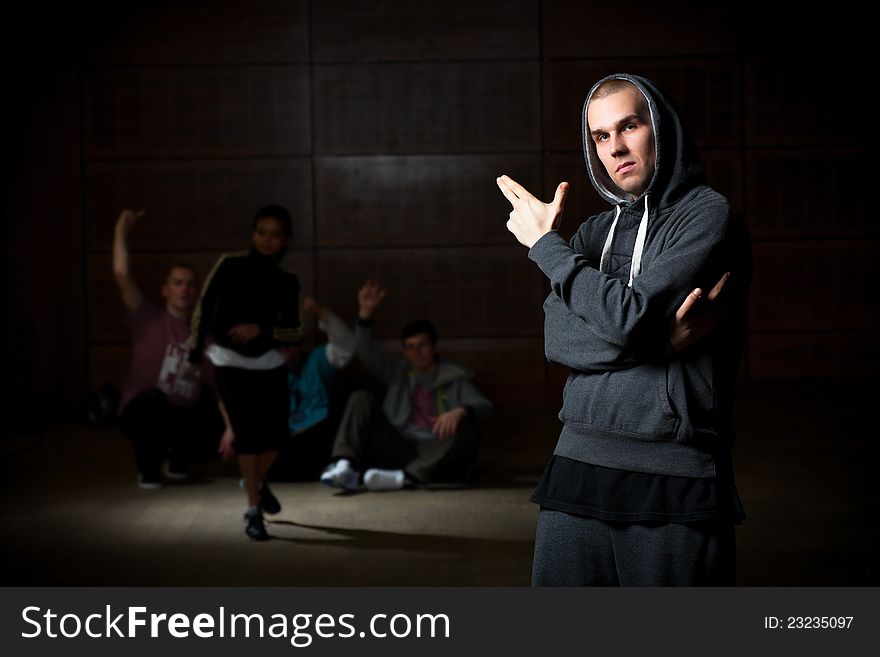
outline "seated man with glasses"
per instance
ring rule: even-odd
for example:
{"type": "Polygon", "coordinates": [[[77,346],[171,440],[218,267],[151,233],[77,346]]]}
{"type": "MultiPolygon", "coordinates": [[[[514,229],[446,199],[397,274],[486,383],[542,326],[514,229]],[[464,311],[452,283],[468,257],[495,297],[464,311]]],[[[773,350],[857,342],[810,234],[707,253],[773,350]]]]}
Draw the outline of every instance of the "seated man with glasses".
{"type": "Polygon", "coordinates": [[[362,482],[368,490],[391,490],[443,481],[464,479],[475,460],[478,444],[478,428],[476,420],[490,415],[493,407],[472,382],[471,372],[438,356],[436,330],[430,322],[422,320],[411,322],[402,331],[403,359],[385,352],[373,339],[371,328],[372,315],[386,294],[376,281],[368,280],[358,293],[359,311],[355,335],[355,351],[364,365],[388,387],[382,402],[369,392],[359,390],[350,396],[332,449],[332,461],[321,476],[321,481],[327,485],[350,490],[357,490],[362,482]]]}

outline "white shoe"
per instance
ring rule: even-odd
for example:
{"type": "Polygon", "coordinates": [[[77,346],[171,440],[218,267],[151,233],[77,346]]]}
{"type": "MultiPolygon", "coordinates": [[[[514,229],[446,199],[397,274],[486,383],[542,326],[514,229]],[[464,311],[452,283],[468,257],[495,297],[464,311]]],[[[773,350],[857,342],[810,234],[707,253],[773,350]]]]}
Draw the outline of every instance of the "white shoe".
{"type": "Polygon", "coordinates": [[[165,476],[167,480],[174,481],[187,481],[189,478],[189,474],[187,470],[180,471],[176,471],[171,469],[170,463],[166,462],[165,467],[165,476]]]}
{"type": "Polygon", "coordinates": [[[143,475],[138,475],[138,488],[147,490],[160,489],[163,487],[161,480],[144,479],[143,475]]]}
{"type": "Polygon", "coordinates": [[[366,471],[364,477],[364,484],[369,490],[374,491],[398,490],[404,488],[405,478],[405,474],[403,470],[384,470],[372,468],[366,471]]]}
{"type": "Polygon", "coordinates": [[[350,460],[345,459],[339,459],[338,461],[328,466],[322,474],[320,478],[321,483],[333,487],[341,488],[347,490],[353,491],[358,489],[358,472],[352,468],[350,460]]]}

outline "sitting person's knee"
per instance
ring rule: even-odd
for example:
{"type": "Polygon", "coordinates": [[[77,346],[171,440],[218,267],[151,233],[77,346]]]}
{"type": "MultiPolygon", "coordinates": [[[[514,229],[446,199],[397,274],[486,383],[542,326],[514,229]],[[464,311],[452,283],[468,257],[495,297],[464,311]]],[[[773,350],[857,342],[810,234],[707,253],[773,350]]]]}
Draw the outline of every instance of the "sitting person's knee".
{"type": "Polygon", "coordinates": [[[346,404],[347,408],[354,407],[362,407],[370,408],[375,407],[377,401],[375,395],[367,390],[356,390],[350,394],[346,404]]]}

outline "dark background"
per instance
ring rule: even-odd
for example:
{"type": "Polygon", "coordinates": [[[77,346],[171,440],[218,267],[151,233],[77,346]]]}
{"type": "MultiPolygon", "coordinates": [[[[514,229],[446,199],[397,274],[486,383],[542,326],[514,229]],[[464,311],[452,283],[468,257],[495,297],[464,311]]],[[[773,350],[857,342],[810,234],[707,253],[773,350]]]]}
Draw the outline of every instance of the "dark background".
{"type": "Polygon", "coordinates": [[[100,3],[35,2],[6,6],[0,24],[3,248],[0,468],[0,555],[6,584],[526,585],[529,577],[535,508],[526,501],[559,433],[555,415],[566,370],[545,362],[542,346],[543,276],[504,227],[509,209],[493,180],[505,172],[548,199],[560,180],[572,182],[564,233],[603,207],[587,179],[581,157],[580,112],[585,91],[602,75],[623,70],[652,78],[678,100],[704,155],[711,183],[741,209],[752,234],[756,271],[751,298],[748,351],[738,387],[736,471],[749,519],[739,530],[739,584],[766,586],[877,584],[876,379],[880,314],[870,268],[880,255],[876,203],[875,25],[849,0],[810,10],[806,3],[529,0],[424,2],[313,0],[201,0],[100,3]],[[287,204],[295,217],[295,237],[288,261],[308,292],[352,321],[359,282],[376,276],[390,289],[375,326],[392,347],[402,323],[414,316],[431,316],[442,334],[441,350],[476,370],[479,384],[501,409],[484,437],[480,486],[459,491],[337,498],[314,482],[280,487],[288,515],[273,525],[269,553],[253,551],[242,535],[235,468],[151,495],[134,487],[129,448],[113,429],[83,423],[88,393],[124,377],[130,351],[110,259],[112,228],[121,207],[148,209],[132,238],[134,276],[155,302],[167,264],[186,259],[205,274],[220,252],[246,248],[252,212],[269,201],[287,204]]]}
{"type": "Polygon", "coordinates": [[[479,383],[501,404],[556,400],[565,372],[546,363],[541,349],[543,277],[504,227],[509,208],[493,182],[503,172],[548,197],[561,179],[574,187],[565,214],[568,231],[602,206],[582,167],[579,120],[583,95],[597,78],[621,69],[652,78],[678,100],[704,155],[711,183],[743,211],[753,239],[756,269],[743,383],[798,379],[833,387],[841,381],[870,381],[878,362],[875,340],[880,314],[868,268],[878,257],[878,222],[869,218],[876,177],[876,111],[867,90],[873,59],[867,21],[845,3],[810,12],[806,5],[538,0],[421,2],[379,1],[188,0],[178,2],[78,3],[76,7],[42,2],[12,8],[3,26],[4,253],[3,367],[9,418],[81,415],[88,391],[121,380],[127,365],[128,340],[111,271],[112,226],[121,207],[149,209],[132,238],[134,272],[146,294],[156,299],[165,266],[182,258],[205,273],[219,253],[246,247],[250,217],[259,205],[277,201],[292,209],[296,232],[288,264],[300,276],[304,289],[352,320],[357,286],[367,276],[378,277],[391,291],[376,321],[380,336],[393,341],[402,323],[413,316],[432,317],[440,329],[443,351],[477,370],[479,383]]]}

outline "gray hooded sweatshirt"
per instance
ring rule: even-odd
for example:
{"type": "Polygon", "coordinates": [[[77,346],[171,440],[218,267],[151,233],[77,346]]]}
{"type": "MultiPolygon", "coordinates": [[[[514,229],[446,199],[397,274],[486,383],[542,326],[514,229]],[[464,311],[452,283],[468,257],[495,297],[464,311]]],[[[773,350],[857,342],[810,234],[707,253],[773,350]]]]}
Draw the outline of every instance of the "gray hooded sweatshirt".
{"type": "Polygon", "coordinates": [[[570,367],[560,418],[564,424],[555,454],[609,468],[674,476],[711,477],[728,468],[733,437],[731,418],[735,378],[744,346],[746,299],[752,271],[751,250],[744,226],[725,198],[707,186],[697,151],[671,102],[647,79],[627,74],[616,74],[599,81],[588,94],[583,113],[583,143],[588,174],[598,193],[614,207],[583,222],[569,244],[553,231],[534,244],[528,255],[549,278],[552,290],[545,302],[545,352],[548,360],[570,367]],[[655,172],[645,192],[633,201],[613,183],[600,161],[586,124],[588,101],[600,83],[612,78],[629,79],[648,100],[655,143],[655,172]],[[725,271],[732,272],[723,293],[731,298],[729,310],[712,332],[680,355],[673,352],[668,339],[672,317],[687,295],[697,286],[708,292],[725,271]]]}
{"type": "MultiPolygon", "coordinates": [[[[415,372],[404,359],[385,352],[374,340],[371,328],[358,323],[355,328],[355,351],[365,366],[388,387],[383,403],[383,410],[391,425],[406,437],[412,437],[406,432],[411,413],[411,398],[415,383],[415,372]]],[[[469,407],[478,419],[489,417],[493,411],[493,404],[484,397],[473,382],[473,372],[450,361],[438,357],[436,378],[430,390],[435,404],[435,411],[437,415],[461,406],[469,407]]]]}

